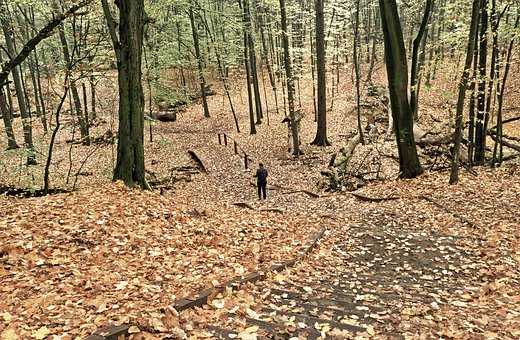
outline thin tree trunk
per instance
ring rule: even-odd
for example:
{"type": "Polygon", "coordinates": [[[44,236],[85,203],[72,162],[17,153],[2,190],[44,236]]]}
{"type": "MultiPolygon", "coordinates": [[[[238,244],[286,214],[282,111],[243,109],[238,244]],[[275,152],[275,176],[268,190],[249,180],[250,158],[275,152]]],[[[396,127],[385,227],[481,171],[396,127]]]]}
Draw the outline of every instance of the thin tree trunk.
{"type": "Polygon", "coordinates": [[[421,72],[420,68],[419,59],[419,50],[426,31],[427,31],[427,27],[431,14],[433,6],[433,0],[427,0],[425,9],[420,28],[418,32],[416,37],[413,42],[412,62],[411,79],[411,91],[410,103],[413,115],[415,120],[418,120],[418,109],[419,87],[419,73],[421,72]]]}
{"type": "MultiPolygon", "coordinates": [[[[260,33],[262,48],[262,55],[265,64],[267,68],[270,83],[273,93],[275,102],[275,106],[277,114],[279,114],[278,100],[276,80],[270,58],[266,40],[264,27],[265,21],[264,23],[265,8],[260,16],[260,21],[259,25],[260,33]]],[[[267,97],[266,99],[265,99],[267,104],[267,97]]]]}
{"type": "Polygon", "coordinates": [[[364,136],[361,118],[361,94],[360,83],[361,79],[359,50],[360,48],[359,17],[360,5],[359,0],[356,4],[356,8],[354,16],[354,43],[353,60],[355,72],[356,103],[357,116],[357,120],[359,139],[360,142],[363,146],[365,143],[364,136]]]}
{"type": "Polygon", "coordinates": [[[291,126],[293,149],[293,155],[297,156],[301,155],[301,152],[299,142],[299,119],[296,115],[294,100],[294,96],[295,92],[291,61],[288,32],[287,23],[287,17],[285,4],[285,0],[279,0],[280,6],[281,23],[282,33],[282,41],[284,53],[284,62],[287,86],[287,92],[289,111],[289,115],[291,126]]]}
{"type": "Polygon", "coordinates": [[[254,93],[254,97],[256,116],[256,124],[261,124],[263,116],[262,108],[259,85],[257,66],[255,46],[253,34],[253,30],[251,20],[251,15],[249,3],[249,0],[242,0],[243,10],[244,14],[244,18],[247,31],[248,46],[249,58],[249,65],[252,84],[254,93]]]}
{"type": "Polygon", "coordinates": [[[480,37],[479,66],[479,76],[477,102],[477,116],[475,130],[476,130],[475,141],[475,150],[474,161],[476,165],[481,165],[484,163],[485,159],[486,133],[484,129],[484,123],[486,112],[486,87],[487,83],[486,79],[488,52],[487,54],[488,40],[488,14],[487,10],[488,0],[482,0],[481,4],[480,25],[480,32],[479,39],[480,37]]]}
{"type": "Polygon", "coordinates": [[[252,86],[251,73],[249,58],[249,39],[248,35],[250,34],[249,25],[246,8],[242,2],[241,5],[243,12],[243,32],[244,54],[244,65],[246,73],[246,80],[248,99],[250,130],[250,135],[256,134],[255,117],[253,97],[251,86],[252,86]]]}
{"type": "Polygon", "coordinates": [[[194,44],[195,50],[195,54],[197,59],[198,71],[198,77],[199,83],[202,99],[204,113],[204,117],[209,118],[210,116],[206,95],[206,84],[204,74],[203,63],[201,54],[200,49],[198,31],[195,22],[193,8],[194,4],[192,2],[189,7],[189,16],[194,44]]]}
{"type": "MultiPolygon", "coordinates": [[[[503,102],[505,91],[506,84],[510,71],[511,63],[513,52],[514,44],[517,37],[513,37],[510,42],[508,47],[506,56],[504,73],[498,94],[497,105],[498,105],[497,114],[497,132],[493,158],[496,163],[500,166],[503,160],[503,145],[502,141],[503,137],[503,119],[502,115],[503,107],[503,102]],[[497,145],[498,147],[498,157],[497,154],[497,145]]],[[[520,14],[517,14],[517,18],[514,26],[516,30],[520,23],[520,14]]]]}
{"type": "Polygon", "coordinates": [[[479,5],[480,0],[473,0],[472,18],[466,53],[466,57],[463,74],[459,84],[459,90],[457,106],[455,130],[455,140],[452,163],[451,165],[450,184],[454,184],[458,183],[459,173],[459,168],[460,150],[462,135],[462,127],[464,104],[466,91],[470,73],[472,60],[474,56],[475,45],[477,32],[478,31],[479,5]]]}
{"type": "MultiPolygon", "coordinates": [[[[87,124],[84,118],[82,110],[81,101],[77,87],[75,84],[74,80],[71,80],[70,88],[72,95],[74,103],[74,107],[77,118],[80,126],[80,130],[82,143],[86,145],[90,145],[90,138],[87,124]]],[[[63,24],[58,27],[58,34],[60,41],[64,60],[67,65],[67,68],[72,68],[72,66],[74,55],[70,54],[69,48],[63,24]]],[[[59,6],[56,0],[52,0],[51,4],[55,12],[59,14],[59,6]]],[[[73,54],[77,52],[74,47],[73,54]]]]}

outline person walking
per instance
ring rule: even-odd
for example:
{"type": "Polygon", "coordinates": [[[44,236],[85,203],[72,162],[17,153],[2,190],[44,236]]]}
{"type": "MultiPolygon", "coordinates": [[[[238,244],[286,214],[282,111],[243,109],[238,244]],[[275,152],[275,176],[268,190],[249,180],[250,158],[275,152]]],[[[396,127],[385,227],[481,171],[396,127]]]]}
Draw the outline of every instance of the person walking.
{"type": "Polygon", "coordinates": [[[267,197],[267,182],[268,172],[267,170],[262,163],[259,163],[259,167],[256,172],[255,177],[257,178],[258,196],[260,201],[263,197],[264,201],[267,197]]]}

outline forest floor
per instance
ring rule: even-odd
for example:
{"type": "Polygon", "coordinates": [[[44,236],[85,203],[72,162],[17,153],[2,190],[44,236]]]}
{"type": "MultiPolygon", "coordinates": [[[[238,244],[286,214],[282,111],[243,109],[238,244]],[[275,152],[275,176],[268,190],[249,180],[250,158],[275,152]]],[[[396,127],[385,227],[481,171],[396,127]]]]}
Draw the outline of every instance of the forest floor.
{"type": "MultiPolygon", "coordinates": [[[[177,337],[254,339],[258,337],[341,338],[386,338],[401,334],[406,337],[483,338],[520,338],[520,220],[518,209],[520,190],[520,167],[515,161],[497,169],[476,168],[470,172],[462,169],[460,184],[449,187],[447,171],[428,171],[416,180],[398,180],[398,166],[391,157],[382,160],[381,180],[371,182],[358,192],[377,201],[366,201],[347,192],[331,193],[322,191],[320,170],[325,169],[332,155],[355,133],[355,119],[351,97],[339,95],[329,116],[329,139],[334,145],[325,149],[308,145],[315,133],[311,105],[303,103],[302,143],[305,154],[297,160],[287,154],[287,128],[281,122],[284,114],[270,111],[270,127],[265,120],[254,136],[247,133],[244,94],[235,98],[244,133],[233,132],[233,122],[223,95],[210,98],[211,119],[203,119],[199,104],[187,108],[175,123],[160,123],[154,126],[154,142],[146,142],[147,168],[153,180],[162,182],[162,190],[143,192],[110,183],[115,151],[113,144],[97,144],[89,147],[67,143],[71,136],[70,125],[58,140],[51,175],[53,187],[71,189],[76,179],[77,191],[36,198],[0,196],[0,337],[8,339],[25,338],[81,338],[108,324],[131,323],[134,339],[177,337]],[[235,277],[264,269],[293,257],[321,227],[327,228],[319,247],[292,268],[269,275],[261,282],[244,285],[240,291],[213,296],[208,306],[178,313],[167,307],[177,299],[193,295],[206,288],[218,286],[235,277]],[[253,159],[252,168],[261,160],[270,172],[269,200],[258,202],[251,169],[245,170],[242,157],[234,155],[233,144],[220,145],[217,133],[227,133],[253,159]],[[187,173],[181,167],[194,168],[188,150],[196,152],[208,171],[187,173]]],[[[0,184],[9,187],[39,187],[43,166],[23,167],[23,152],[13,151],[3,157],[0,184]]],[[[448,115],[441,88],[425,98],[423,125],[441,128],[448,115]]],[[[392,141],[359,146],[354,165],[376,150],[396,155],[392,141]]],[[[106,116],[92,131],[93,136],[101,136],[116,123],[106,116]]],[[[37,134],[39,158],[46,154],[44,138],[37,134]]],[[[342,88],[339,93],[351,93],[350,88],[342,88]]]]}

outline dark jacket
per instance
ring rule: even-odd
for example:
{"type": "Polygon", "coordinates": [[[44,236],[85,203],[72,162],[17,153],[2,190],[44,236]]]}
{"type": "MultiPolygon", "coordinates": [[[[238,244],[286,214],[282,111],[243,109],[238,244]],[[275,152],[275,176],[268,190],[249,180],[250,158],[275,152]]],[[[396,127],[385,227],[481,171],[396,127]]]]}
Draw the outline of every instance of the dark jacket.
{"type": "Polygon", "coordinates": [[[260,183],[266,183],[267,181],[268,173],[266,169],[264,168],[259,168],[256,173],[255,177],[257,177],[257,182],[260,183]]]}

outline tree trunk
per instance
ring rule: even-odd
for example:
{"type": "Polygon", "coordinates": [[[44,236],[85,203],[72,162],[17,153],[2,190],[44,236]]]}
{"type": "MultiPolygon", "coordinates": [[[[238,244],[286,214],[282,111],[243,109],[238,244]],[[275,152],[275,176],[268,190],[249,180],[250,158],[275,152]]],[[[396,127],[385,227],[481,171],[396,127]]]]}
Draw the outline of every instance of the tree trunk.
{"type": "Polygon", "coordinates": [[[119,28],[119,52],[115,52],[121,57],[118,66],[119,100],[119,123],[117,159],[113,180],[121,180],[128,186],[132,187],[137,185],[143,188],[149,188],[145,178],[144,149],[144,96],[141,82],[142,74],[141,70],[144,21],[144,0],[136,0],[132,1],[118,1],[120,15],[119,28]]]}
{"type": "Polygon", "coordinates": [[[476,165],[481,165],[484,163],[485,159],[486,133],[484,129],[484,123],[486,112],[486,77],[488,53],[487,54],[488,38],[487,36],[488,32],[488,14],[487,10],[488,0],[481,0],[480,29],[479,40],[480,38],[479,59],[479,76],[477,102],[477,113],[475,130],[475,150],[474,161],[476,165]]]}
{"type": "Polygon", "coordinates": [[[2,115],[3,120],[7,137],[8,144],[7,149],[8,150],[18,149],[19,147],[16,141],[14,131],[12,125],[12,116],[9,109],[8,109],[5,95],[3,86],[0,89],[0,112],[2,115]]]}
{"type": "Polygon", "coordinates": [[[356,10],[354,16],[354,51],[353,60],[355,72],[356,103],[358,132],[360,142],[363,146],[365,144],[364,137],[363,129],[361,119],[361,94],[360,83],[361,79],[360,64],[360,59],[361,59],[359,55],[360,45],[359,20],[359,15],[360,5],[359,0],[356,5],[356,10]]]}
{"type": "Polygon", "coordinates": [[[427,31],[427,27],[431,14],[433,6],[433,0],[427,0],[426,7],[424,13],[419,31],[413,43],[412,63],[411,78],[411,93],[410,102],[413,116],[416,121],[418,118],[418,108],[419,86],[419,72],[421,72],[420,68],[419,59],[419,50],[426,31],[427,31]]]}
{"type": "MultiPolygon", "coordinates": [[[[72,94],[74,105],[75,112],[80,126],[81,139],[83,144],[88,145],[90,144],[90,138],[87,124],[84,118],[82,110],[80,95],[74,80],[71,80],[70,86],[70,90],[72,94]]],[[[62,48],[63,57],[68,69],[72,69],[72,64],[74,56],[70,54],[67,39],[65,34],[64,25],[62,24],[58,26],[58,34],[62,48]]],[[[53,8],[56,13],[60,13],[58,5],[57,0],[53,0],[52,3],[53,8]]],[[[76,52],[76,47],[72,50],[76,52]]]]}
{"type": "Polygon", "coordinates": [[[280,4],[281,25],[282,31],[282,42],[284,53],[284,62],[287,86],[287,92],[289,111],[289,115],[292,135],[293,149],[293,155],[299,156],[301,153],[299,142],[299,119],[295,110],[294,99],[295,90],[294,85],[294,81],[292,73],[292,68],[288,33],[285,0],[279,0],[280,4]]]}
{"type": "Polygon", "coordinates": [[[97,118],[96,107],[96,81],[94,75],[91,75],[89,78],[90,89],[91,95],[91,120],[95,120],[97,118]]]}
{"type": "MultiPolygon", "coordinates": [[[[498,91],[497,106],[498,104],[497,115],[496,138],[495,142],[493,158],[493,162],[500,166],[503,160],[503,125],[504,123],[502,114],[503,108],[503,102],[505,91],[506,82],[507,82],[510,71],[511,63],[516,36],[513,36],[510,42],[506,52],[504,72],[500,87],[498,91]]],[[[517,29],[520,23],[520,13],[518,13],[514,27],[517,29]]]]}
{"type": "Polygon", "coordinates": [[[474,0],[473,3],[472,18],[466,53],[466,57],[463,74],[459,84],[459,90],[456,115],[455,134],[454,136],[455,140],[452,163],[451,165],[450,184],[456,184],[458,181],[460,152],[462,136],[462,127],[464,104],[466,91],[470,73],[472,60],[474,56],[475,44],[476,40],[475,37],[477,34],[478,28],[479,6],[479,0],[474,0]]]}
{"type": "Polygon", "coordinates": [[[250,28],[249,26],[250,22],[248,19],[248,14],[246,10],[245,4],[241,3],[241,5],[243,12],[243,32],[244,54],[244,63],[246,74],[246,82],[247,88],[248,100],[250,127],[250,134],[252,135],[257,133],[255,123],[255,115],[253,99],[252,86],[252,81],[250,64],[249,55],[249,40],[250,28]]]}
{"type": "Polygon", "coordinates": [[[413,116],[408,98],[408,69],[406,53],[402,31],[396,1],[394,0],[379,0],[385,46],[385,55],[391,104],[395,133],[399,156],[400,166],[400,176],[403,178],[412,178],[420,175],[423,171],[419,161],[413,131],[413,116]]]}
{"type": "Polygon", "coordinates": [[[230,107],[237,131],[240,134],[240,129],[238,120],[234,106],[232,100],[225,72],[226,65],[221,61],[220,53],[217,49],[217,45],[213,36],[210,30],[207,22],[205,12],[203,18],[207,33],[209,37],[214,48],[216,60],[217,60],[217,64],[220,76],[230,107]]]}
{"type": "Polygon", "coordinates": [[[490,73],[489,77],[487,97],[486,106],[486,110],[484,122],[484,131],[487,131],[489,124],[490,115],[495,109],[491,107],[496,99],[496,87],[498,80],[500,72],[499,53],[499,49],[498,32],[500,21],[498,17],[497,9],[496,0],[491,0],[492,5],[491,8],[491,25],[492,47],[492,54],[490,62],[490,73]]]}
{"type": "Polygon", "coordinates": [[[256,116],[256,124],[261,124],[263,116],[261,100],[260,94],[258,74],[256,56],[255,46],[253,33],[251,19],[251,15],[249,3],[249,0],[242,0],[245,24],[245,28],[247,32],[249,59],[249,66],[250,70],[251,82],[253,87],[256,116]]]}
{"type": "Polygon", "coordinates": [[[194,44],[196,59],[197,57],[198,73],[198,78],[200,87],[203,106],[204,113],[204,117],[209,118],[210,116],[206,95],[206,84],[204,74],[202,57],[201,55],[199,41],[198,31],[195,22],[194,14],[193,9],[193,4],[190,4],[189,9],[189,16],[194,44]]]}
{"type": "MultiPolygon", "coordinates": [[[[276,79],[273,71],[272,62],[270,58],[267,44],[265,36],[264,21],[265,9],[263,9],[263,13],[260,16],[260,24],[259,22],[260,29],[260,33],[262,48],[262,56],[267,67],[270,84],[273,92],[275,103],[276,113],[279,114],[278,99],[276,79]]],[[[267,97],[266,100],[267,103],[267,97]]]]}
{"type": "Polygon", "coordinates": [[[316,48],[317,81],[317,130],[315,138],[311,144],[321,146],[326,146],[330,145],[327,136],[327,117],[326,113],[327,109],[326,102],[326,56],[325,45],[324,0],[315,0],[315,10],[316,48]]]}

